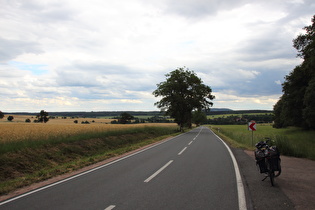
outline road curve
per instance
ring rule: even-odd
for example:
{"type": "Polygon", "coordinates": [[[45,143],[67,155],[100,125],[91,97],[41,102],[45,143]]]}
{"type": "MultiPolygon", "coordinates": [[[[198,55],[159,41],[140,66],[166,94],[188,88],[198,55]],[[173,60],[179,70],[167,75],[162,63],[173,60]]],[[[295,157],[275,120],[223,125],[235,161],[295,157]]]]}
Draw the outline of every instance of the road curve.
{"type": "Polygon", "coordinates": [[[104,209],[108,210],[115,209],[204,209],[246,209],[246,205],[242,183],[234,157],[225,144],[206,127],[199,127],[191,131],[173,138],[165,142],[81,174],[0,203],[0,210],[31,209],[68,209],[104,209]]]}

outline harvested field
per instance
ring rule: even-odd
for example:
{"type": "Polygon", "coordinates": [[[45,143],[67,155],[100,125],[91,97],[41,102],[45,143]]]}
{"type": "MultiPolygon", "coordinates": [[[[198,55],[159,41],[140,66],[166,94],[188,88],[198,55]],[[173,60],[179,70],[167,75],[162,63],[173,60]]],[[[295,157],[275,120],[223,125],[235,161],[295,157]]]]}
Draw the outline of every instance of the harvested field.
{"type": "Polygon", "coordinates": [[[109,124],[112,119],[85,118],[67,119],[51,119],[46,123],[25,123],[25,119],[33,119],[32,116],[22,116],[14,116],[14,120],[11,122],[7,121],[6,118],[0,120],[0,143],[4,143],[22,141],[33,140],[49,140],[53,138],[60,137],[65,137],[89,133],[94,133],[110,131],[116,131],[133,128],[149,126],[175,126],[175,124],[171,124],[167,123],[163,124],[160,123],[156,124],[125,124],[127,125],[119,124],[109,124]],[[82,121],[87,121],[91,124],[81,124],[82,121]],[[73,122],[74,120],[78,120],[78,125],[73,122]]]}

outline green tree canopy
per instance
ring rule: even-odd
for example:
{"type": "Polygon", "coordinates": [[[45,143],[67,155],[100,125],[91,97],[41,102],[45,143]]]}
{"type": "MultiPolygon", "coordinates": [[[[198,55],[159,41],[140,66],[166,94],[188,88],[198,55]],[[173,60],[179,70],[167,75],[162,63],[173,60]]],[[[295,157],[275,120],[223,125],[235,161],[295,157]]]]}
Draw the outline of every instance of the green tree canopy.
{"type": "Polygon", "coordinates": [[[207,117],[206,113],[199,110],[195,111],[193,111],[192,116],[192,122],[196,124],[196,126],[198,126],[206,122],[207,121],[207,117]]]}
{"type": "Polygon", "coordinates": [[[7,119],[9,121],[11,121],[15,118],[12,116],[8,116],[7,119]]]}
{"type": "Polygon", "coordinates": [[[130,114],[126,112],[125,112],[121,113],[119,120],[119,123],[124,124],[131,123],[131,120],[134,119],[134,118],[135,117],[130,114]]]}
{"type": "Polygon", "coordinates": [[[157,89],[152,93],[156,97],[162,97],[160,101],[156,102],[155,105],[163,111],[165,111],[167,115],[171,116],[180,127],[181,131],[184,126],[191,127],[192,119],[192,111],[197,110],[201,111],[202,109],[207,110],[214,104],[210,101],[216,97],[212,95],[212,89],[204,84],[201,79],[197,77],[195,73],[184,67],[185,68],[179,68],[165,75],[167,80],[158,84],[157,85],[157,89]]]}
{"type": "Polygon", "coordinates": [[[300,34],[297,38],[293,40],[293,46],[298,50],[298,56],[302,58],[303,60],[302,64],[294,68],[294,70],[289,75],[285,77],[285,81],[282,86],[283,95],[274,107],[275,117],[275,122],[274,127],[279,128],[289,126],[296,126],[311,129],[315,129],[315,59],[315,14],[312,19],[312,25],[304,27],[306,34],[300,34]]]}
{"type": "Polygon", "coordinates": [[[2,111],[0,111],[0,119],[4,118],[4,115],[2,111]]]}
{"type": "Polygon", "coordinates": [[[49,121],[49,116],[48,112],[47,112],[43,110],[40,110],[42,111],[38,114],[40,115],[37,115],[38,121],[39,122],[45,123],[49,121]]]}

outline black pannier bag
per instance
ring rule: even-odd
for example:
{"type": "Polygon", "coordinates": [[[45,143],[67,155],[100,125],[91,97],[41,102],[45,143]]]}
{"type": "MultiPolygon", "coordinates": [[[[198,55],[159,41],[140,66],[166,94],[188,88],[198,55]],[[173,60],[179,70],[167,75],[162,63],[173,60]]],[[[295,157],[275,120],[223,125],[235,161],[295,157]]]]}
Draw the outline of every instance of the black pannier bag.
{"type": "Polygon", "coordinates": [[[260,159],[262,160],[256,160],[256,165],[258,165],[260,170],[260,173],[264,173],[268,172],[268,170],[264,159],[260,159]]]}
{"type": "Polygon", "coordinates": [[[264,173],[268,172],[267,167],[265,161],[265,156],[264,151],[257,149],[256,148],[255,153],[256,165],[258,165],[260,170],[260,173],[264,173]]]}
{"type": "Polygon", "coordinates": [[[272,165],[272,167],[274,170],[275,171],[279,171],[280,167],[280,161],[281,161],[280,157],[280,153],[276,146],[273,146],[269,148],[270,161],[272,165]]]}

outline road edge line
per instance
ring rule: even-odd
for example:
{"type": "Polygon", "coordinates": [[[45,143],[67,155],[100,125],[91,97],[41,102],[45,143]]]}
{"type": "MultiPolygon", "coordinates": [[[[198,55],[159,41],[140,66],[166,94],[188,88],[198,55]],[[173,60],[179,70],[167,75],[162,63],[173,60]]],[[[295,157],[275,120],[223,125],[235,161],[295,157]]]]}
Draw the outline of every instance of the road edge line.
{"type": "Polygon", "coordinates": [[[227,144],[217,135],[210,129],[209,129],[224,145],[227,149],[230,155],[234,166],[236,179],[237,186],[238,196],[239,209],[242,210],[247,210],[246,200],[244,186],[242,180],[237,162],[235,157],[233,153],[227,144]]]}

